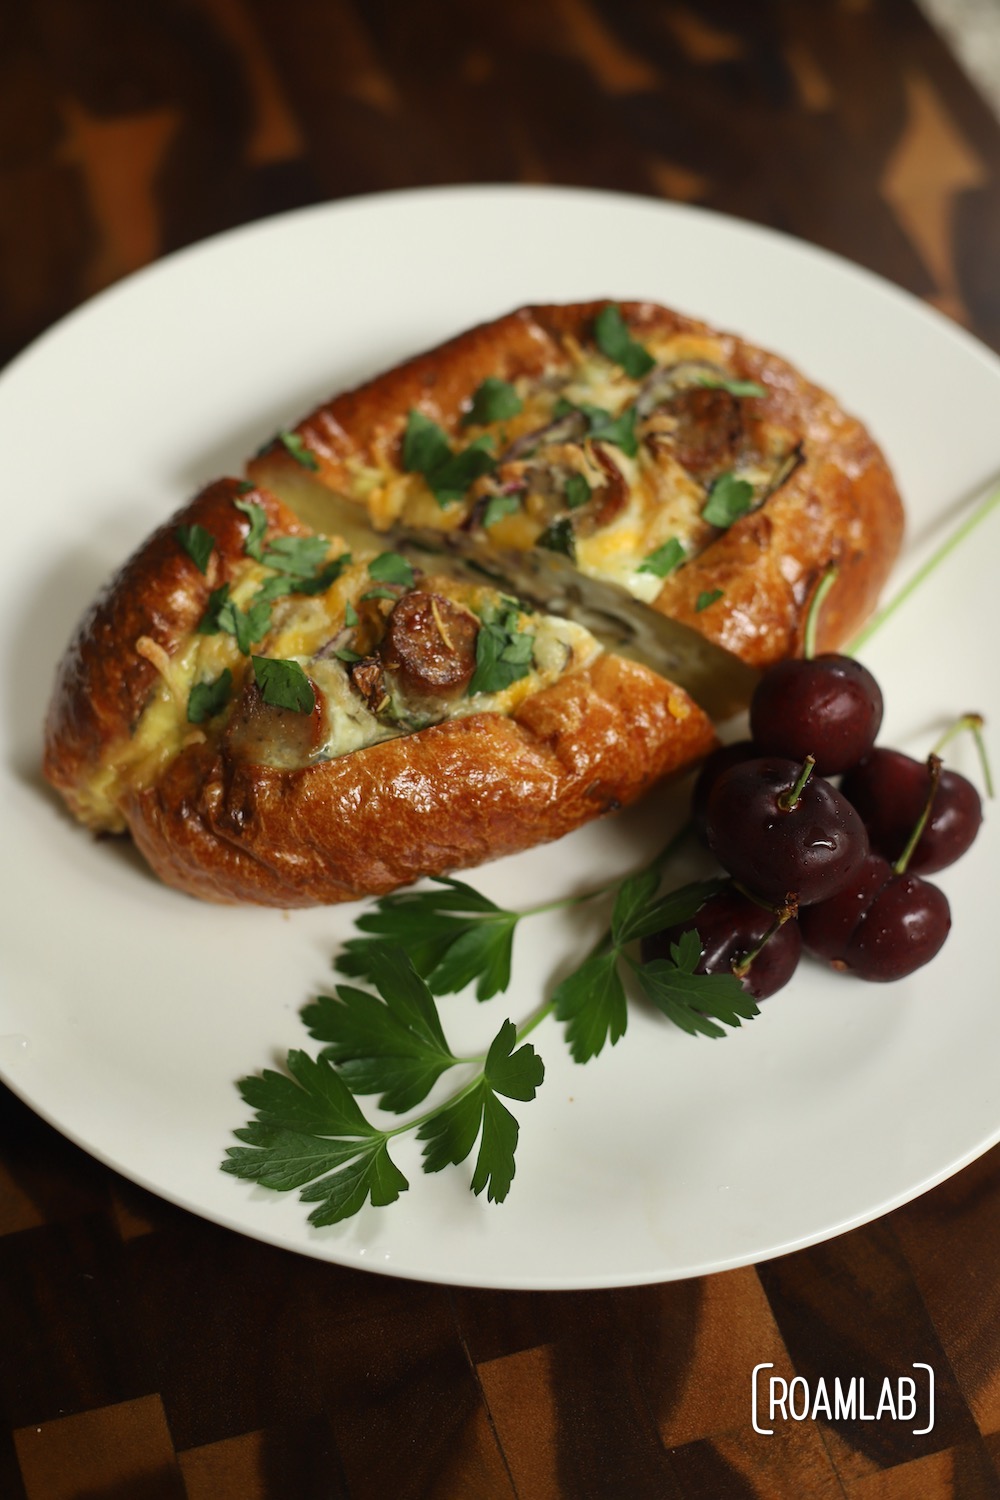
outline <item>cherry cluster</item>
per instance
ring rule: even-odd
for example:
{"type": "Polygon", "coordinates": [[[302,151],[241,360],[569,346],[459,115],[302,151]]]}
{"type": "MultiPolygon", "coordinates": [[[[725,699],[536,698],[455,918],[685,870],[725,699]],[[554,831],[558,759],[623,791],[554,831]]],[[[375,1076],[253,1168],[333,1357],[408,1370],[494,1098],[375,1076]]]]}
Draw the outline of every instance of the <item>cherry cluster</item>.
{"type": "Polygon", "coordinates": [[[974,785],[930,755],[925,763],[875,744],[883,717],[883,696],[871,672],[849,656],[829,653],[777,663],[763,674],[750,705],[750,738],[718,749],[706,759],[693,790],[692,816],[705,842],[731,879],[688,922],[645,939],[643,958],[666,957],[684,928],[695,928],[702,942],[701,973],[735,973],[755,999],[765,998],[788,982],[804,949],[834,967],[868,980],[889,981],[908,975],[932,959],[944,943],[952,922],[946,896],[924,877],[952,863],[971,846],[982,821],[982,803],[974,785]]]}

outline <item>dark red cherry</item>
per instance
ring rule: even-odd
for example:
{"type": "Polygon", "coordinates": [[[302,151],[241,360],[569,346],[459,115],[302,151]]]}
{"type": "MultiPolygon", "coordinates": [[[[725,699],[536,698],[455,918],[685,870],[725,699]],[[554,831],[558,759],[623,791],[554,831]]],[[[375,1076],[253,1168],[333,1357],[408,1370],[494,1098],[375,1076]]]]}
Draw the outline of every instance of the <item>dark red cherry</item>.
{"type": "Polygon", "coordinates": [[[935,886],[915,874],[894,874],[875,896],[855,928],[844,955],[845,966],[860,977],[871,981],[886,982],[905,977],[932,960],[943,946],[951,926],[950,908],[946,896],[935,886]]]}
{"type": "Polygon", "coordinates": [[[708,755],[703,762],[692,789],[691,800],[691,815],[698,832],[703,838],[709,796],[716,781],[723,771],[746,760],[757,757],[759,753],[751,740],[742,740],[732,744],[720,746],[708,755]]]}
{"type": "Polygon", "coordinates": [[[930,883],[909,873],[896,873],[891,865],[879,855],[870,855],[853,880],[833,897],[803,911],[800,918],[803,941],[808,951],[838,968],[870,981],[887,982],[908,976],[936,956],[948,934],[951,923],[949,903],[943,893],[930,883]]]}
{"type": "Polygon", "coordinates": [[[767,937],[775,922],[775,914],[728,884],[706,900],[692,919],[643,939],[641,950],[643,961],[671,957],[670,948],[685,931],[696,930],[702,945],[702,955],[695,972],[706,974],[730,974],[756,952],[745,972],[739,975],[745,989],[758,1000],[766,998],[784,986],[795,972],[803,944],[795,918],[787,920],[767,937]]]}
{"type": "Polygon", "coordinates": [[[750,705],[750,731],[762,754],[777,754],[800,760],[811,754],[821,775],[834,775],[849,769],[871,750],[882,722],[883,696],[871,672],[851,657],[830,653],[807,659],[789,659],[774,664],[761,676],[750,705]]]}
{"type": "Polygon", "coordinates": [[[824,779],[813,774],[795,794],[804,772],[803,764],[776,757],[760,757],[734,766],[720,775],[709,796],[705,838],[721,864],[744,888],[774,907],[794,895],[802,907],[830,896],[854,876],[868,852],[868,840],[862,820],[849,802],[824,779]]]}
{"type": "MultiPolygon", "coordinates": [[[[923,810],[930,792],[931,775],[927,764],[896,750],[877,748],[845,776],[840,788],[865,821],[872,847],[893,861],[900,857],[923,810]]],[[[909,873],[926,875],[947,867],[967,851],[977,835],[982,822],[982,802],[974,785],[958,772],[942,769],[928,820],[906,867],[909,873]]]]}
{"type": "Polygon", "coordinates": [[[801,910],[799,918],[803,942],[809,953],[828,962],[841,963],[855,928],[877,893],[894,874],[889,862],[879,854],[869,853],[849,882],[829,898],[801,910]]]}

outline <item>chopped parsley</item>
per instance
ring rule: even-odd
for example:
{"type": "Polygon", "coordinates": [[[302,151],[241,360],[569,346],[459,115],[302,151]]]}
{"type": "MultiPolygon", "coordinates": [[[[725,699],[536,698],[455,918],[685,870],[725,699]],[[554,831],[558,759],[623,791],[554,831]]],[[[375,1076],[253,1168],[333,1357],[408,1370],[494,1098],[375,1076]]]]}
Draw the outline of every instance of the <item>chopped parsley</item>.
{"type": "Polygon", "coordinates": [[[319,461],[306,445],[303,439],[293,431],[282,430],[277,435],[277,441],[281,442],[291,457],[304,467],[314,471],[319,469],[319,461]]]}
{"type": "Polygon", "coordinates": [[[632,338],[618,305],[608,303],[597,316],[594,323],[594,334],[597,347],[606,357],[619,365],[631,378],[640,379],[655,367],[655,361],[643,345],[632,338]]]}
{"type": "Polygon", "coordinates": [[[208,530],[197,523],[176,527],[175,536],[179,544],[195,564],[202,574],[206,574],[208,562],[215,544],[214,538],[208,530]]]}
{"type": "Polygon", "coordinates": [[[696,612],[702,612],[720,599],[724,597],[724,591],[721,589],[701,592],[698,596],[695,605],[696,612]]]}
{"type": "Polygon", "coordinates": [[[482,526],[487,529],[491,527],[504,517],[516,513],[521,507],[521,492],[513,494],[502,494],[491,496],[485,508],[482,518],[482,526]]]}
{"type": "Polygon", "coordinates": [[[634,457],[638,450],[638,442],[635,431],[637,412],[635,406],[625,408],[618,417],[614,417],[606,409],[587,403],[574,404],[562,397],[553,408],[554,419],[576,412],[583,414],[587,422],[587,434],[591,439],[604,441],[620,448],[627,456],[634,457]]]}
{"type": "Polygon", "coordinates": [[[517,609],[507,606],[498,606],[484,611],[476,642],[476,667],[467,689],[468,695],[499,692],[530,673],[533,664],[534,634],[519,629],[519,615],[517,609]]]}
{"type": "Polygon", "coordinates": [[[574,473],[567,478],[564,488],[564,495],[567,506],[571,509],[577,509],[587,504],[591,497],[592,492],[591,487],[586,479],[582,474],[574,473]]]}
{"type": "Polygon", "coordinates": [[[266,510],[258,502],[238,499],[233,502],[236,509],[246,516],[251,527],[244,542],[244,552],[254,560],[262,561],[263,540],[267,530],[268,520],[266,510]]]}
{"type": "Polygon", "coordinates": [[[252,657],[255,680],[264,701],[271,706],[305,714],[312,713],[316,701],[313,686],[300,664],[293,660],[256,656],[252,657]]]}
{"type": "Polygon", "coordinates": [[[724,529],[749,512],[753,505],[754,489],[750,481],[738,479],[731,471],[718,476],[712,485],[708,500],[702,511],[703,520],[715,526],[724,529]]]}
{"type": "Polygon", "coordinates": [[[279,535],[264,550],[260,558],[265,565],[296,579],[314,579],[325,560],[329,545],[327,538],[321,535],[294,536],[290,535],[279,535]]]}
{"type": "Polygon", "coordinates": [[[734,378],[704,374],[697,378],[696,384],[706,388],[723,390],[736,397],[746,398],[757,397],[765,397],[768,393],[765,387],[756,382],[734,378]]]}
{"type": "Polygon", "coordinates": [[[225,707],[231,695],[232,673],[227,667],[214,681],[197,683],[191,688],[187,706],[187,720],[193,724],[200,724],[213,717],[225,707]]]}
{"type": "Polygon", "coordinates": [[[270,599],[255,598],[245,612],[230,598],[230,586],[227,582],[211,592],[205,612],[196,629],[199,634],[229,633],[235,637],[238,648],[242,654],[249,655],[251,645],[263,639],[270,627],[270,599]]]}
{"type": "Polygon", "coordinates": [[[555,518],[538,537],[535,545],[564,555],[574,560],[576,555],[575,534],[571,520],[564,516],[555,518]]]}
{"type": "Polygon", "coordinates": [[[394,552],[387,552],[381,554],[372,561],[368,568],[369,576],[378,582],[396,586],[406,589],[412,589],[415,580],[412,566],[401,554],[394,552]]]}
{"type": "Polygon", "coordinates": [[[462,499],[473,481],[495,468],[491,437],[485,434],[463,449],[453,451],[446,435],[439,425],[414,408],[409,414],[403,442],[402,459],[404,471],[422,475],[440,506],[462,499]]]}
{"type": "Polygon", "coordinates": [[[497,377],[487,377],[474,392],[470,409],[462,418],[462,426],[486,425],[505,420],[520,413],[523,404],[512,384],[497,377]]]}
{"type": "Polygon", "coordinates": [[[684,548],[678,538],[674,537],[665,542],[647,555],[638,568],[639,573],[651,573],[660,578],[666,578],[681,565],[686,556],[684,548]]]}

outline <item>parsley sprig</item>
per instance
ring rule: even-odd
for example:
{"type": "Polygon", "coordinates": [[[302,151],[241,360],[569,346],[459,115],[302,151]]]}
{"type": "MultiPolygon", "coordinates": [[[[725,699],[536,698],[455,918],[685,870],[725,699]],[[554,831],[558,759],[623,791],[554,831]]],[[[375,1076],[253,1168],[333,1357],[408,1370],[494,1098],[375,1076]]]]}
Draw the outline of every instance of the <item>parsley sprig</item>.
{"type": "Polygon", "coordinates": [[[464,1162],[480,1142],[470,1188],[496,1202],[504,1201],[513,1180],[519,1124],[501,1098],[531,1102],[544,1078],[544,1065],[530,1043],[520,1043],[514,1023],[505,1019],[484,1055],[474,1058],[457,1057],[448,1046],[431,991],[400,946],[383,944],[371,967],[378,994],[340,985],[334,997],[323,996],[303,1014],[314,1037],[328,1044],[315,1060],[299,1049],[288,1053],[288,1075],[271,1070],[240,1081],[240,1093],[255,1112],[255,1120],[235,1134],[244,1145],[228,1149],[222,1170],[279,1190],[299,1189],[302,1201],[319,1204],[308,1217],[317,1227],[336,1223],[358,1212],[369,1200],[376,1208],[394,1202],[410,1183],[389,1156],[390,1142],[408,1132],[424,1143],[422,1166],[429,1173],[464,1162]],[[454,1066],[475,1064],[475,1075],[442,1104],[396,1126],[379,1128],[362,1111],[355,1096],[381,1094],[379,1109],[400,1114],[422,1102],[442,1074],[454,1066]]]}
{"type": "Polygon", "coordinates": [[[714,1016],[733,1027],[759,1013],[755,1002],[734,975],[698,975],[693,972],[701,956],[701,945],[696,933],[688,933],[672,950],[672,959],[640,964],[628,955],[628,947],[641,938],[692,918],[704,901],[722,885],[716,880],[693,882],[663,897],[657,895],[661,874],[654,866],[624,881],[617,890],[610,928],[590,956],[558,986],[549,1001],[557,1019],[566,1022],[566,1040],[575,1061],[583,1063],[598,1055],[609,1040],[613,1046],[624,1034],[627,1023],[627,1001],[623,970],[633,971],[646,997],[671,1020],[690,1033],[719,1037],[725,1033],[710,1017],[714,1016]]]}
{"type": "Polygon", "coordinates": [[[644,998],[688,1034],[717,1038],[758,1014],[758,1006],[734,975],[697,975],[701,944],[696,932],[684,933],[667,958],[640,964],[629,950],[646,935],[689,920],[721,881],[698,881],[659,895],[663,870],[687,829],[644,869],[620,882],[520,911],[504,909],[462,881],[441,877],[430,890],[405,891],[379,899],[356,923],[360,935],[349,940],[335,963],[338,972],[367,985],[341,984],[305,1007],[301,1015],[312,1037],[324,1045],[315,1059],[299,1049],[288,1053],[287,1074],[269,1070],[240,1082],[240,1093],[256,1113],[253,1122],[235,1133],[243,1145],[229,1148],[223,1170],[278,1190],[299,1189],[302,1201],[318,1205],[308,1216],[316,1226],[342,1221],[370,1203],[377,1208],[395,1201],[410,1184],[388,1154],[391,1143],[408,1132],[424,1143],[421,1166],[428,1173],[465,1162],[480,1143],[469,1187],[501,1203],[513,1183],[519,1124],[502,1099],[532,1102],[544,1078],[544,1062],[527,1038],[549,1015],[562,1022],[573,1060],[584,1064],[621,1039],[628,1020],[627,984],[633,979],[644,998]],[[540,913],[615,893],[609,928],[594,948],[519,1027],[506,1018],[484,1053],[472,1058],[455,1054],[446,1038],[435,998],[475,984],[478,1000],[487,1000],[509,988],[514,933],[520,921],[540,913]],[[363,1113],[356,1097],[376,1096],[379,1110],[403,1115],[425,1103],[432,1090],[455,1067],[473,1072],[449,1097],[396,1125],[378,1126],[363,1113]]]}

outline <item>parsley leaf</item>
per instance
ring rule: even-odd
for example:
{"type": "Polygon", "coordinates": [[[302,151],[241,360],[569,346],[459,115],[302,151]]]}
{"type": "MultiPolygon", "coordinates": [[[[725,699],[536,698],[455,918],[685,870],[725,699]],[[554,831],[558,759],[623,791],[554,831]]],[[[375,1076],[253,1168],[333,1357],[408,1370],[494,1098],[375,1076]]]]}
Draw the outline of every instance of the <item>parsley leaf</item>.
{"type": "Polygon", "coordinates": [[[501,494],[492,496],[489,500],[483,513],[482,520],[483,527],[488,529],[505,516],[516,513],[521,508],[521,492],[514,494],[501,494]]]}
{"type": "Polygon", "coordinates": [[[267,512],[259,503],[248,500],[235,499],[233,503],[237,509],[247,517],[250,523],[250,530],[244,542],[244,553],[258,561],[262,560],[263,539],[266,532],[268,523],[267,512]]]}
{"type": "Polygon", "coordinates": [[[229,601],[230,586],[227,582],[210,592],[204,614],[195,628],[195,633],[202,634],[212,634],[217,632],[222,628],[219,623],[219,619],[223,606],[229,601]]]}
{"type": "Polygon", "coordinates": [[[305,536],[279,535],[265,548],[268,521],[266,509],[255,501],[236,499],[233,503],[250,521],[250,530],[244,542],[244,553],[274,571],[276,576],[265,580],[252,603],[262,605],[289,593],[312,595],[325,592],[351,562],[351,553],[345,553],[325,563],[329,542],[326,537],[316,534],[305,536]]]}
{"type": "Polygon", "coordinates": [[[447,462],[451,456],[451,448],[446,435],[440,426],[418,410],[412,409],[409,413],[403,440],[402,461],[404,470],[426,475],[433,472],[447,462]]]}
{"type": "Polygon", "coordinates": [[[467,1159],[481,1131],[480,1147],[471,1185],[477,1195],[486,1190],[489,1201],[502,1202],[507,1197],[515,1172],[515,1153],[520,1129],[516,1120],[496,1096],[500,1095],[530,1102],[544,1079],[544,1064],[529,1042],[513,1051],[518,1033],[509,1019],[501,1027],[489,1049],[481,1078],[420,1125],[417,1138],[426,1141],[423,1166],[430,1173],[467,1159]]]}
{"type": "Polygon", "coordinates": [[[287,451],[299,464],[308,469],[315,471],[319,469],[319,461],[306,445],[302,437],[294,431],[282,430],[277,435],[277,440],[281,442],[287,451]]]}
{"type": "Polygon", "coordinates": [[[239,1087],[242,1098],[255,1110],[259,1123],[285,1129],[332,1136],[372,1137],[380,1133],[366,1120],[351,1093],[334,1069],[324,1062],[312,1059],[302,1051],[290,1051],[287,1060],[290,1076],[269,1070],[260,1075],[242,1080],[239,1087]]]}
{"type": "Polygon", "coordinates": [[[587,423],[587,434],[591,439],[604,441],[619,447],[628,456],[635,456],[638,451],[638,441],[635,431],[637,412],[636,406],[626,407],[617,417],[613,417],[606,409],[587,403],[574,404],[562,397],[553,408],[553,416],[557,418],[578,411],[585,416],[587,423]]]}
{"type": "Polygon", "coordinates": [[[337,988],[336,997],[321,996],[301,1013],[312,1037],[328,1043],[321,1055],[338,1064],[340,1073],[354,1094],[382,1093],[379,1108],[402,1113],[420,1103],[440,1076],[458,1061],[448,1049],[431,992],[400,946],[382,943],[370,953],[369,974],[382,998],[346,985],[337,988]]]}
{"type": "Polygon", "coordinates": [[[324,1206],[308,1215],[310,1222],[319,1227],[339,1222],[357,1213],[369,1200],[373,1207],[383,1207],[395,1202],[408,1187],[408,1181],[388,1155],[387,1138],[381,1138],[356,1154],[356,1158],[333,1176],[324,1178],[301,1191],[300,1195],[302,1202],[321,1202],[324,1206]]]}
{"type": "Polygon", "coordinates": [[[462,419],[462,426],[485,425],[505,420],[518,414],[523,409],[523,404],[512,384],[498,377],[487,377],[474,392],[471,406],[462,419]]]}
{"type": "Polygon", "coordinates": [[[314,595],[325,592],[341,575],[351,562],[352,558],[350,552],[345,552],[325,564],[317,573],[314,578],[297,582],[294,592],[310,595],[314,595]]]}
{"type": "Polygon", "coordinates": [[[250,646],[264,638],[270,626],[270,599],[258,595],[252,603],[248,611],[244,612],[230,599],[230,585],[226,583],[210,593],[205,612],[195,629],[198,634],[211,634],[222,632],[234,635],[239,649],[244,656],[250,654],[250,646]]]}
{"type": "Polygon", "coordinates": [[[306,714],[313,712],[316,700],[313,686],[300,664],[296,661],[256,655],[252,657],[255,679],[265,703],[275,707],[306,714]]]}
{"type": "Polygon", "coordinates": [[[373,560],[368,569],[369,576],[379,582],[400,587],[404,589],[411,589],[415,581],[412,566],[403,556],[395,552],[387,552],[381,554],[373,560]]]}
{"type": "Polygon", "coordinates": [[[403,442],[402,459],[404,471],[422,474],[441,507],[462,498],[475,479],[491,471],[495,466],[490,435],[484,435],[463,449],[453,452],[446,434],[438,425],[414,408],[409,414],[403,442]]]}
{"type": "Polygon", "coordinates": [[[371,936],[349,939],[335,965],[340,972],[355,977],[373,978],[375,957],[388,940],[403,946],[418,973],[426,978],[433,994],[455,993],[476,979],[476,997],[483,1002],[509,986],[513,934],[521,915],[501,908],[466,883],[442,876],[434,881],[439,889],[403,892],[378,899],[375,910],[363,913],[356,923],[358,929],[371,936]]]}
{"type": "Polygon", "coordinates": [[[621,366],[630,377],[638,379],[650,372],[655,366],[655,361],[642,344],[632,338],[619,307],[614,304],[608,304],[595,316],[594,331],[596,345],[605,356],[621,366]]]}
{"type": "Polygon", "coordinates": [[[227,667],[214,681],[197,683],[192,686],[187,703],[187,721],[194,724],[200,724],[213,717],[225,707],[230,697],[232,681],[232,673],[227,667]]]}
{"type": "Polygon", "coordinates": [[[243,655],[250,655],[252,645],[265,638],[270,627],[270,603],[265,600],[252,601],[247,611],[240,610],[231,600],[227,600],[219,610],[217,618],[217,629],[235,635],[238,648],[243,655]]]}
{"type": "Polygon", "coordinates": [[[376,1129],[362,1114],[346,1084],[327,1060],[313,1060],[297,1049],[288,1053],[289,1076],[266,1069],[261,1076],[242,1079],[239,1087],[243,1098],[256,1112],[256,1121],[234,1133],[245,1145],[228,1149],[221,1170],[284,1192],[300,1187],[302,1201],[321,1204],[308,1217],[317,1226],[335,1223],[357,1213],[366,1201],[382,1207],[396,1200],[409,1183],[388,1156],[388,1133],[376,1129]]]}
{"type": "Polygon", "coordinates": [[[197,523],[176,527],[175,536],[179,544],[195,564],[202,574],[206,573],[209,559],[215,544],[214,538],[208,530],[197,523]]]}
{"type": "Polygon", "coordinates": [[[517,611],[512,609],[498,609],[492,612],[484,613],[476,641],[476,668],[466,690],[468,695],[499,692],[529,673],[533,665],[534,634],[519,629],[517,611]]]}
{"type": "MultiPolygon", "coordinates": [[[[625,947],[638,939],[693,917],[702,904],[723,883],[717,880],[694,882],[657,899],[656,894],[661,875],[654,865],[623,881],[616,894],[610,933],[604,943],[558,985],[551,1000],[557,1018],[567,1022],[566,1039],[574,1060],[582,1063],[599,1054],[608,1040],[613,1045],[624,1035],[627,1025],[627,1000],[619,966],[625,947]]],[[[694,976],[693,985],[698,990],[705,976],[694,976]]],[[[694,963],[700,958],[700,946],[694,963]]]]}
{"type": "Polygon", "coordinates": [[[682,564],[686,556],[684,547],[677,537],[673,537],[649,553],[640,565],[638,571],[651,573],[660,578],[666,578],[682,564]]]}
{"type": "Polygon", "coordinates": [[[735,378],[705,374],[697,377],[696,384],[706,388],[721,389],[734,396],[747,398],[756,397],[765,397],[768,393],[766,387],[756,382],[735,378]]]}
{"type": "Polygon", "coordinates": [[[592,493],[591,487],[586,479],[582,474],[574,473],[567,478],[564,488],[564,495],[567,506],[571,509],[577,509],[588,503],[592,493]]]}
{"type": "Polygon", "coordinates": [[[613,909],[611,928],[613,945],[619,947],[642,935],[642,918],[647,911],[659,884],[659,873],[654,869],[646,869],[624,880],[617,890],[613,909]]]}
{"type": "Polygon", "coordinates": [[[325,560],[328,547],[327,539],[320,535],[296,536],[279,534],[264,551],[260,559],[266,565],[295,578],[313,578],[325,560]]]}
{"type": "Polygon", "coordinates": [[[575,534],[571,520],[566,516],[555,518],[536,540],[535,545],[567,556],[574,560],[576,555],[575,534]]]}
{"type": "Polygon", "coordinates": [[[699,594],[696,600],[695,607],[696,612],[701,612],[725,596],[722,588],[709,591],[704,591],[699,594]]]}
{"type": "Polygon", "coordinates": [[[759,1007],[737,977],[731,974],[698,975],[695,971],[701,956],[701,941],[696,930],[691,929],[681,934],[678,944],[671,944],[671,960],[659,959],[634,967],[645,994],[670,1020],[692,1035],[701,1034],[716,1038],[726,1034],[710,1017],[714,1017],[732,1027],[739,1027],[743,1019],[751,1019],[759,1014],[759,1007]]]}
{"type": "Polygon", "coordinates": [[[713,483],[708,500],[702,511],[703,519],[713,525],[724,529],[749,512],[753,505],[754,489],[749,481],[739,479],[730,471],[719,476],[713,483]]]}
{"type": "Polygon", "coordinates": [[[502,913],[496,919],[479,921],[457,936],[430,973],[429,983],[436,994],[457,993],[475,980],[477,999],[484,1000],[505,991],[510,983],[513,938],[518,916],[511,913],[502,913]]]}
{"type": "Polygon", "coordinates": [[[573,1060],[583,1063],[599,1054],[608,1040],[614,1045],[624,1035],[627,1025],[626,996],[618,968],[618,951],[614,949],[593,954],[557,986],[552,998],[556,1018],[567,1022],[566,1038],[573,1060]]]}
{"type": "Polygon", "coordinates": [[[725,881],[721,879],[708,879],[687,884],[672,891],[663,896],[650,899],[647,904],[630,915],[628,925],[628,938],[618,941],[632,941],[680,924],[694,917],[706,900],[723,888],[725,881]]]}

